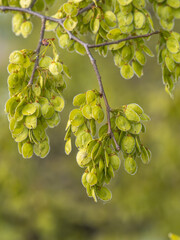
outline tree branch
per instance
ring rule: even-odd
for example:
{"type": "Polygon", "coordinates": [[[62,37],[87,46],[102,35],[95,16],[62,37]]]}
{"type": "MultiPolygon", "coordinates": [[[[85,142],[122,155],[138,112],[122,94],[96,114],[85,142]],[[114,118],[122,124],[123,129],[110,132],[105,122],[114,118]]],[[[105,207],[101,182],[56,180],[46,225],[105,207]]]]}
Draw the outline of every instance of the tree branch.
{"type": "Polygon", "coordinates": [[[121,42],[135,39],[140,38],[144,38],[157,34],[161,33],[160,31],[156,31],[154,32],[142,35],[132,36],[130,36],[126,38],[115,41],[110,42],[106,42],[98,44],[88,44],[88,48],[94,48],[101,47],[114,44],[117,44],[121,42]]]}
{"type": "Polygon", "coordinates": [[[32,9],[35,4],[37,0],[33,0],[29,7],[29,9],[32,9]]]}
{"type": "MultiPolygon", "coordinates": [[[[95,3],[93,2],[86,7],[79,10],[77,16],[89,10],[94,6],[95,6],[95,3]]],[[[99,2],[101,0],[96,0],[96,2],[99,2]]]]}
{"type": "Polygon", "coordinates": [[[44,18],[43,17],[42,22],[40,36],[39,42],[37,47],[36,52],[37,55],[34,67],[32,73],[31,77],[28,83],[28,87],[29,86],[33,84],[33,81],[34,75],[39,63],[39,55],[42,43],[42,41],[44,37],[45,27],[46,19],[44,18]]]}
{"type": "Polygon", "coordinates": [[[111,128],[110,115],[110,107],[104,90],[101,78],[101,76],[98,69],[96,62],[96,61],[92,55],[88,47],[89,46],[85,46],[86,51],[89,58],[96,74],[100,89],[100,93],[102,96],[103,97],[106,108],[107,121],[108,125],[108,133],[113,140],[115,144],[117,150],[118,150],[119,152],[120,148],[115,138],[111,128]]]}

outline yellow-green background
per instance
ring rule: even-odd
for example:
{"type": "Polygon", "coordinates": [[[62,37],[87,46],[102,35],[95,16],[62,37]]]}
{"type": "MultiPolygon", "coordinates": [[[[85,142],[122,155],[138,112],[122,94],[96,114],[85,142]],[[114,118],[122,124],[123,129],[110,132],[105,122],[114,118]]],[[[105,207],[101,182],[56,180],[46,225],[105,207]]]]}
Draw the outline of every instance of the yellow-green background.
{"type": "MultiPolygon", "coordinates": [[[[51,144],[51,151],[45,159],[34,157],[30,159],[24,159],[18,154],[17,145],[13,140],[9,131],[7,118],[4,112],[4,105],[8,98],[7,77],[8,56],[14,50],[26,48],[33,49],[37,46],[40,28],[40,20],[33,18],[35,25],[33,33],[28,39],[14,36],[11,30],[11,14],[0,14],[0,240],[120,240],[166,240],[169,232],[180,234],[180,86],[177,85],[175,92],[175,99],[173,100],[165,93],[161,75],[161,68],[157,63],[156,58],[147,57],[147,63],[145,67],[143,76],[140,80],[135,77],[131,80],[125,80],[121,78],[118,68],[114,66],[111,54],[106,58],[102,58],[93,52],[100,70],[108,99],[112,108],[133,102],[139,103],[151,117],[151,122],[147,124],[147,132],[142,137],[144,142],[152,151],[152,159],[149,165],[145,166],[138,161],[139,168],[135,176],[128,175],[124,170],[122,165],[109,186],[113,194],[112,200],[107,203],[100,202],[96,203],[89,199],[81,183],[81,175],[83,171],[76,165],[76,154],[77,150],[73,145],[73,151],[69,157],[64,154],[64,131],[69,112],[73,108],[72,103],[73,96],[89,89],[99,88],[91,65],[87,56],[80,56],[75,53],[68,53],[60,48],[61,58],[69,67],[73,77],[67,81],[67,88],[64,92],[66,103],[65,108],[61,114],[61,124],[54,129],[48,130],[51,144]]],[[[155,45],[158,40],[158,36],[153,36],[148,44],[155,53],[155,45]]],[[[48,37],[55,36],[48,33],[48,37]]]]}

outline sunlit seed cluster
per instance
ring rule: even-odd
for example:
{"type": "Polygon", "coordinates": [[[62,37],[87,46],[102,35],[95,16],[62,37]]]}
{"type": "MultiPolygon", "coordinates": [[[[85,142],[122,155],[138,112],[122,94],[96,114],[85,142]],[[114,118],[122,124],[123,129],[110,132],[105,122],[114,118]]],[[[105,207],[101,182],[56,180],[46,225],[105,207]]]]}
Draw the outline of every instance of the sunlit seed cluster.
{"type": "Polygon", "coordinates": [[[34,152],[38,157],[44,158],[48,153],[50,148],[49,145],[49,139],[46,133],[48,127],[52,128],[58,125],[60,121],[60,117],[59,113],[64,109],[64,100],[62,96],[62,92],[66,85],[64,79],[64,73],[69,76],[69,74],[66,66],[59,62],[55,62],[50,56],[41,57],[38,69],[34,75],[33,84],[29,84],[34,66],[35,55],[32,51],[23,49],[25,50],[15,51],[10,54],[9,59],[10,63],[8,67],[9,76],[8,79],[8,86],[10,98],[7,102],[5,109],[8,115],[10,130],[14,139],[18,144],[19,151],[24,158],[31,158],[34,152]]]}
{"type": "MultiPolygon", "coordinates": [[[[120,157],[115,145],[108,132],[108,125],[106,124],[101,126],[97,135],[96,132],[96,125],[102,122],[104,115],[101,107],[100,98],[100,94],[95,90],[91,90],[78,95],[74,99],[73,104],[79,108],[71,111],[67,125],[65,138],[66,142],[65,146],[65,150],[68,155],[71,151],[71,132],[76,136],[75,144],[78,149],[78,152],[76,158],[78,164],[81,168],[85,168],[84,174],[82,176],[82,183],[89,197],[93,197],[96,202],[98,198],[104,201],[107,201],[111,199],[111,192],[106,186],[114,176],[114,171],[118,170],[121,163],[120,157]]],[[[139,105],[135,104],[128,104],[117,110],[112,110],[111,127],[124,159],[124,168],[129,174],[134,175],[137,170],[136,158],[139,156],[144,164],[149,163],[151,156],[150,150],[142,145],[141,141],[139,136],[140,132],[145,132],[145,127],[143,122],[150,120],[139,105]]]]}

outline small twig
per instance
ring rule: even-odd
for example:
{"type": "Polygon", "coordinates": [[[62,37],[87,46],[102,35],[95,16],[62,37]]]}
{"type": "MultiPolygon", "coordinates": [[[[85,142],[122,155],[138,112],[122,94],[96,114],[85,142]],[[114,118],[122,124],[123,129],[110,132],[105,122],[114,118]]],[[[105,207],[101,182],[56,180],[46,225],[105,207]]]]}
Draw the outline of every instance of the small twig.
{"type": "Polygon", "coordinates": [[[33,0],[29,7],[29,9],[32,9],[35,4],[37,0],[33,0]]]}
{"type": "Polygon", "coordinates": [[[161,31],[156,31],[154,32],[142,35],[132,36],[130,36],[126,38],[115,41],[110,42],[106,42],[98,44],[88,44],[88,48],[94,48],[101,47],[114,44],[118,44],[118,43],[126,41],[135,39],[140,38],[144,38],[157,34],[161,33],[159,32],[161,31]]]}
{"type": "Polygon", "coordinates": [[[39,63],[39,55],[42,43],[42,41],[44,37],[45,27],[46,20],[44,17],[42,20],[42,24],[41,29],[39,42],[37,47],[36,52],[37,55],[34,67],[32,72],[31,77],[28,83],[28,87],[29,86],[33,84],[33,81],[34,75],[39,63]]]}
{"type": "Polygon", "coordinates": [[[99,72],[96,62],[96,61],[92,55],[87,45],[86,44],[85,48],[88,56],[90,60],[96,74],[98,81],[100,89],[100,93],[102,96],[103,97],[106,108],[107,121],[108,125],[108,133],[113,140],[115,144],[117,150],[118,150],[119,152],[120,148],[116,140],[111,128],[110,116],[110,112],[111,110],[105,93],[102,82],[100,73],[99,72]]]}
{"type": "MultiPolygon", "coordinates": [[[[89,10],[94,6],[95,6],[95,3],[93,2],[86,7],[79,10],[77,16],[89,10]]],[[[99,2],[101,0],[96,0],[96,2],[99,2]]]]}

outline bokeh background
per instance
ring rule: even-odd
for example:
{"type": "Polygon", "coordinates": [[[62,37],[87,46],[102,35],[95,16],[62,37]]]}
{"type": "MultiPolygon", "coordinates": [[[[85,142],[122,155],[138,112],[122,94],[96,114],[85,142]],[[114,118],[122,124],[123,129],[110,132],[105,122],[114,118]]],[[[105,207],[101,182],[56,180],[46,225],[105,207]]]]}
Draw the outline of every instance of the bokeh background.
{"type": "MultiPolygon", "coordinates": [[[[152,152],[152,159],[149,165],[145,166],[139,161],[138,173],[133,177],[124,172],[123,164],[110,184],[113,195],[112,201],[105,203],[101,202],[95,203],[89,199],[81,183],[82,170],[76,164],[76,151],[75,146],[70,156],[66,156],[64,150],[64,131],[69,112],[73,107],[72,100],[74,95],[98,87],[96,78],[87,56],[80,56],[75,53],[68,53],[60,49],[61,57],[70,69],[73,78],[67,81],[67,88],[64,93],[66,106],[61,115],[61,124],[57,127],[48,131],[51,142],[51,151],[45,159],[40,159],[36,157],[26,160],[18,154],[17,145],[13,140],[9,130],[7,117],[4,112],[4,105],[8,98],[7,82],[8,72],[7,74],[8,56],[14,50],[19,50],[25,48],[35,49],[38,42],[40,27],[40,21],[34,17],[34,31],[28,39],[14,36],[11,30],[11,14],[0,14],[0,121],[0,240],[120,240],[166,240],[169,232],[173,232],[180,235],[180,85],[176,85],[174,101],[165,93],[161,75],[161,69],[155,58],[147,57],[147,63],[144,70],[144,76],[140,79],[134,78],[128,81],[121,78],[118,68],[114,66],[111,54],[106,58],[101,58],[94,52],[99,67],[110,104],[114,108],[124,104],[135,102],[142,106],[151,117],[151,122],[147,124],[147,132],[142,136],[143,140],[152,152]]],[[[159,36],[153,36],[148,44],[155,54],[155,45],[159,36]]],[[[53,33],[45,35],[53,38],[53,33]]],[[[176,21],[176,30],[180,31],[176,21]]]]}

